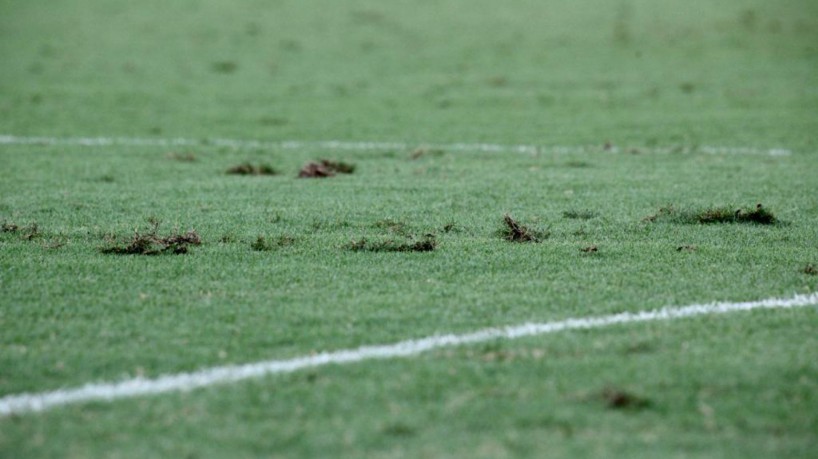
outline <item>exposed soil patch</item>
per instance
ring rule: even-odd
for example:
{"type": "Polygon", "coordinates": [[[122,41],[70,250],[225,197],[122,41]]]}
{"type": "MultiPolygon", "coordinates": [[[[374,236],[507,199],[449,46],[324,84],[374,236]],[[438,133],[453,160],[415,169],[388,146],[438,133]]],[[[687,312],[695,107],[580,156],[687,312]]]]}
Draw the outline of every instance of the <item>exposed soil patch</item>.
{"type": "Polygon", "coordinates": [[[176,254],[183,254],[188,253],[189,246],[199,246],[202,242],[200,237],[194,229],[185,233],[179,233],[177,229],[165,237],[158,235],[159,221],[152,221],[152,228],[145,233],[135,231],[130,240],[121,243],[114,238],[110,238],[108,246],[100,249],[102,253],[107,254],[130,255],[156,255],[169,253],[176,254]]]}
{"type": "Polygon", "coordinates": [[[598,246],[594,245],[591,245],[580,249],[581,252],[588,254],[596,253],[599,251],[598,246]]]}
{"type": "Polygon", "coordinates": [[[650,406],[650,401],[646,399],[620,389],[609,387],[602,390],[601,397],[605,403],[607,408],[612,409],[641,409],[650,406]]]}
{"type": "Polygon", "coordinates": [[[538,243],[550,236],[548,232],[535,230],[521,224],[510,216],[508,213],[503,218],[504,226],[499,232],[502,237],[508,241],[521,243],[530,242],[538,243]]]}
{"type": "Polygon", "coordinates": [[[250,163],[244,163],[239,165],[232,167],[227,170],[227,173],[233,175],[267,176],[278,175],[279,173],[276,169],[266,164],[262,164],[254,165],[250,163]]]}
{"type": "Polygon", "coordinates": [[[696,245],[681,245],[676,248],[677,251],[682,252],[694,252],[698,249],[696,245]]]}
{"type": "Polygon", "coordinates": [[[355,251],[380,252],[427,252],[434,251],[437,247],[437,242],[435,236],[431,234],[427,234],[422,239],[414,241],[397,241],[389,239],[385,240],[370,240],[363,238],[352,242],[346,247],[350,250],[355,251]]]}
{"type": "Polygon", "coordinates": [[[323,178],[332,177],[338,174],[350,174],[354,173],[356,166],[353,164],[337,161],[323,159],[318,161],[312,161],[304,165],[299,172],[298,178],[323,178]]]}
{"type": "Polygon", "coordinates": [[[736,208],[729,206],[722,206],[690,211],[686,210],[679,210],[671,206],[660,208],[656,214],[646,217],[643,221],[651,222],[662,221],[667,221],[672,223],[695,224],[738,223],[770,225],[778,222],[774,214],[765,208],[759,203],[753,208],[736,208]]]}
{"type": "Polygon", "coordinates": [[[818,267],[817,267],[811,263],[808,263],[802,270],[803,273],[808,275],[812,275],[813,276],[818,275],[818,267]]]}

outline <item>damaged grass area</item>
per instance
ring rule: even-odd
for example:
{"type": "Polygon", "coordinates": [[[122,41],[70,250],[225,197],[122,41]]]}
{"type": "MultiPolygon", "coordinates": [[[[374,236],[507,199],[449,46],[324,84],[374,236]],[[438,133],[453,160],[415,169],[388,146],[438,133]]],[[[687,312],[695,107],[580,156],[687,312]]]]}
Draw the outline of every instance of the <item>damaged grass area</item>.
{"type": "Polygon", "coordinates": [[[33,240],[41,236],[38,224],[35,221],[27,226],[22,227],[13,222],[4,221],[0,226],[0,233],[5,233],[19,235],[21,239],[28,241],[33,240]]]}
{"type": "Polygon", "coordinates": [[[161,236],[157,233],[161,222],[152,219],[150,228],[147,232],[141,233],[137,230],[130,239],[124,242],[119,242],[115,237],[109,238],[109,245],[100,249],[103,254],[134,255],[187,254],[190,246],[199,246],[202,242],[200,237],[194,229],[185,233],[180,233],[175,228],[168,236],[161,236]]]}
{"type": "Polygon", "coordinates": [[[332,177],[338,174],[350,174],[354,173],[356,166],[353,164],[337,161],[323,159],[318,161],[312,161],[304,165],[299,172],[298,178],[323,178],[332,177]]]}
{"type": "Polygon", "coordinates": [[[773,213],[759,203],[753,208],[737,208],[730,206],[713,207],[699,210],[679,210],[672,206],[660,208],[656,214],[647,217],[642,221],[651,222],[667,222],[683,224],[702,224],[735,223],[769,225],[775,224],[779,222],[773,213]]]}
{"type": "Polygon", "coordinates": [[[260,164],[254,165],[250,163],[242,163],[242,164],[232,167],[227,170],[227,174],[234,175],[266,176],[279,175],[279,171],[272,167],[266,164],[260,164]]]}
{"type": "Polygon", "coordinates": [[[181,162],[185,162],[189,163],[198,161],[198,160],[195,154],[191,152],[169,152],[166,154],[166,158],[175,161],[181,162]]]}
{"type": "Polygon", "coordinates": [[[527,243],[528,242],[538,243],[549,237],[550,233],[546,231],[535,230],[523,225],[517,221],[508,214],[505,214],[503,218],[504,225],[499,231],[499,235],[504,239],[511,242],[527,243]]]}
{"type": "Polygon", "coordinates": [[[375,240],[371,240],[364,238],[354,241],[347,245],[347,249],[358,252],[430,252],[435,250],[438,246],[436,238],[433,234],[426,234],[422,239],[416,240],[411,239],[404,241],[398,241],[391,239],[375,240]]]}
{"type": "Polygon", "coordinates": [[[592,219],[598,216],[598,213],[590,210],[568,210],[563,212],[563,218],[570,219],[574,219],[587,220],[592,219]]]}
{"type": "Polygon", "coordinates": [[[255,241],[250,245],[252,250],[259,251],[270,251],[276,248],[280,248],[290,246],[296,243],[298,241],[292,236],[286,235],[282,235],[270,240],[260,234],[255,241]]]}

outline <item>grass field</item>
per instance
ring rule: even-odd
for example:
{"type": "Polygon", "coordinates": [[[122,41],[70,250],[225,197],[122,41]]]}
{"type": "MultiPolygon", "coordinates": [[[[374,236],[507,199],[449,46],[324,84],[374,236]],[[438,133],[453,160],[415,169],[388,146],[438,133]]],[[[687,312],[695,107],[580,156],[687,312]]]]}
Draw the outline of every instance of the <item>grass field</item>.
{"type": "MultiPolygon", "coordinates": [[[[271,360],[279,360],[452,333],[686,305],[782,298],[818,291],[818,3],[805,0],[763,1],[584,0],[573,2],[517,0],[196,1],[0,0],[0,405],[4,397],[271,360]],[[326,178],[297,178],[304,164],[322,159],[354,165],[354,172],[326,178]],[[508,241],[506,214],[528,229],[536,241],[508,241]],[[245,163],[270,175],[227,173],[245,163]]],[[[68,405],[0,417],[0,457],[647,457],[814,457],[818,440],[818,309],[812,306],[630,324],[435,349],[417,356],[325,366],[184,392],[68,405]]]]}

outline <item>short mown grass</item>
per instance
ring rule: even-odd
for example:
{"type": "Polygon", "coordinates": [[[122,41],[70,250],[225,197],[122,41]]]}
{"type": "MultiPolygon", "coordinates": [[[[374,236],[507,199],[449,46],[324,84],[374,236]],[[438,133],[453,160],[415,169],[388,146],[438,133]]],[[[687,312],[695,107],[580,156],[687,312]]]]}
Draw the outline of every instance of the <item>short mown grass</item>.
{"type": "MultiPolygon", "coordinates": [[[[818,41],[818,3],[806,2],[640,0],[568,2],[479,0],[230,2],[211,0],[168,2],[6,0],[0,18],[0,135],[83,138],[60,145],[0,140],[0,397],[274,359],[512,325],[718,301],[746,301],[818,291],[815,46],[818,41]],[[140,138],[130,146],[89,138],[140,138]],[[545,146],[498,150],[492,144],[545,146]]],[[[0,457],[340,457],[813,458],[818,447],[818,315],[812,307],[619,326],[438,350],[415,358],[331,366],[178,394],[84,404],[0,419],[0,457]]]]}

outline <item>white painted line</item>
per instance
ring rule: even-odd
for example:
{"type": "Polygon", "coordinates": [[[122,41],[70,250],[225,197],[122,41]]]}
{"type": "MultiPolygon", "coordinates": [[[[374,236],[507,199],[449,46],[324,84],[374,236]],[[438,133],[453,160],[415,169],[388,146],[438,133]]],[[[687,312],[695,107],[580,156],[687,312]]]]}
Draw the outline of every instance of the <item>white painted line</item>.
{"type": "MultiPolygon", "coordinates": [[[[121,146],[138,147],[160,147],[164,148],[216,146],[240,149],[266,149],[356,151],[408,150],[416,148],[425,148],[464,152],[485,152],[535,154],[540,153],[565,154],[592,152],[619,153],[631,150],[626,148],[612,147],[606,150],[600,145],[552,146],[521,144],[517,145],[482,143],[419,143],[368,141],[344,141],[338,140],[316,141],[301,141],[297,140],[273,141],[230,139],[218,138],[212,139],[164,138],[98,137],[32,137],[9,135],[0,135],[0,145],[84,146],[89,147],[121,146]]],[[[673,153],[700,153],[716,155],[753,155],[786,156],[793,154],[791,150],[782,148],[767,149],[763,148],[741,147],[698,146],[700,147],[641,147],[636,150],[652,153],[666,154],[673,153]]]]}
{"type": "Polygon", "coordinates": [[[138,378],[110,383],[93,383],[77,388],[30,394],[9,395],[0,399],[0,416],[42,411],[65,405],[94,401],[111,401],[119,399],[181,391],[234,382],[331,364],[348,364],[368,360],[413,356],[437,348],[477,343],[500,339],[510,339],[547,334],[570,330],[599,328],[620,324],[678,319],[697,316],[755,310],[804,307],[818,304],[818,292],[789,298],[774,298],[758,301],[733,303],[721,302],[659,309],[594,317],[569,319],[555,322],[531,323],[501,328],[490,328],[463,335],[442,335],[384,345],[372,346],[323,353],[286,360],[273,360],[239,365],[216,367],[193,372],[161,376],[154,379],[138,378]]]}

